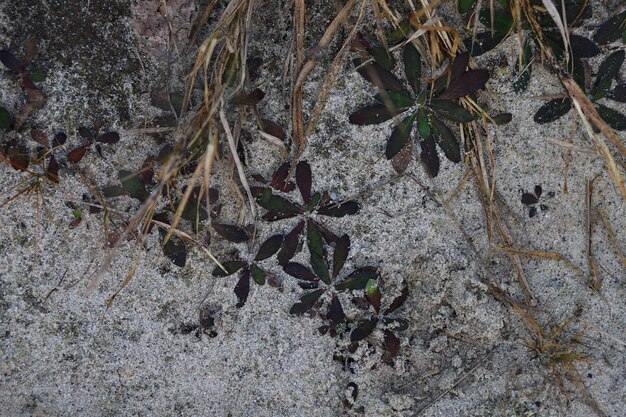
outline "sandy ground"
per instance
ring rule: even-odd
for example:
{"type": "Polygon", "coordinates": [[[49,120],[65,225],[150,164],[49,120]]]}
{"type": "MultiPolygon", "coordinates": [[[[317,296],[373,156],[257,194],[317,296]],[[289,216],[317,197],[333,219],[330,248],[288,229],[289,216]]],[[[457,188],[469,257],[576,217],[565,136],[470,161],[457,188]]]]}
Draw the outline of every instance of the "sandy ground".
{"type": "MultiPolygon", "coordinates": [[[[519,301],[522,296],[515,271],[506,257],[493,251],[487,239],[483,210],[472,180],[449,202],[456,221],[431,195],[450,198],[468,168],[442,159],[441,175],[431,181],[417,162],[411,162],[407,177],[388,183],[396,175],[388,162],[380,159],[393,122],[370,127],[350,126],[347,114],[368,101],[375,90],[348,67],[340,78],[304,156],[313,168],[314,189],[331,191],[340,199],[359,194],[363,208],[358,215],[324,222],[335,231],[351,235],[352,249],[346,268],[379,264],[386,293],[395,294],[407,283],[411,295],[397,315],[409,321],[409,329],[400,334],[401,351],[391,366],[380,361],[380,330],[352,354],[348,368],[333,357],[345,351],[345,343],[319,334],[319,319],[292,317],[288,310],[303,292],[271,259],[263,265],[282,279],[282,289],[253,285],[246,306],[235,309],[234,278],[212,278],[213,263],[198,248],[191,248],[186,267],[179,268],[162,254],[158,234],[153,230],[141,251],[133,241],[123,245],[94,295],[85,294],[89,278],[106,255],[101,214],[86,213],[83,223],[71,230],[72,211],[64,202],[81,200],[88,189],[75,168],[62,163],[60,186],[42,186],[43,207],[38,207],[36,194],[23,195],[0,210],[0,416],[84,415],[331,416],[588,416],[594,414],[579,387],[558,388],[548,363],[530,352],[524,343],[529,334],[518,317],[487,293],[484,268],[465,237],[472,239],[497,282],[519,301]],[[215,318],[214,337],[196,332],[198,309],[209,309],[215,318]],[[107,310],[106,301],[117,289],[138,255],[136,275],[107,310]],[[352,383],[358,385],[358,395],[351,411],[342,405],[352,383]]],[[[528,90],[522,94],[512,92],[510,68],[516,53],[513,39],[477,61],[492,72],[490,84],[502,109],[513,113],[512,123],[492,129],[496,165],[494,179],[508,210],[504,213],[512,239],[519,248],[558,252],[583,271],[582,276],[559,261],[523,258],[522,265],[537,301],[536,316],[541,325],[554,326],[570,318],[564,337],[584,331],[579,351],[588,358],[575,366],[583,385],[607,416],[626,415],[626,305],[625,272],[603,227],[596,225],[592,238],[603,284],[600,293],[588,289],[587,238],[585,226],[585,183],[595,177],[594,206],[605,210],[623,251],[626,247],[626,210],[595,154],[573,153],[568,173],[564,172],[564,150],[546,139],[571,140],[577,145],[592,148],[573,112],[553,123],[539,126],[531,118],[541,102],[536,96],[563,92],[557,81],[537,64],[528,90]],[[531,218],[520,200],[522,191],[537,186],[543,187],[546,210],[531,218]]],[[[135,170],[162,146],[149,136],[130,134],[160,112],[150,105],[150,92],[168,82],[163,57],[155,58],[133,35],[132,26],[140,17],[126,2],[48,2],[3,3],[0,16],[0,45],[17,48],[33,34],[43,38],[38,63],[50,73],[42,87],[48,103],[28,124],[53,132],[67,131],[71,148],[82,143],[76,128],[103,120],[106,128],[120,132],[121,142],[103,147],[104,158],[91,151],[81,163],[82,173],[99,186],[115,183],[119,169],[135,170]]],[[[267,95],[259,109],[262,115],[285,125],[288,118],[280,90],[282,67],[291,22],[282,2],[258,5],[250,51],[264,60],[259,78],[267,95]]],[[[256,134],[247,146],[248,173],[269,176],[281,162],[279,150],[256,134]]],[[[14,79],[0,76],[0,105],[14,111],[22,105],[22,94],[14,79]]],[[[30,177],[1,164],[3,202],[29,182],[30,177]]],[[[236,199],[225,181],[218,183],[224,207],[219,221],[234,223],[237,215],[236,199]]],[[[210,249],[223,260],[248,249],[214,239],[210,249]]],[[[324,27],[333,8],[314,1],[311,27],[324,27]]],[[[291,222],[259,223],[260,239],[290,230],[291,222]]],[[[313,100],[324,74],[317,70],[305,88],[305,103],[313,100]]],[[[111,204],[119,211],[133,213],[139,202],[123,197],[111,204]]],[[[598,4],[591,23],[606,20],[606,10],[598,4]]],[[[173,89],[181,87],[176,64],[168,81],[173,89]]],[[[306,263],[308,256],[303,250],[295,259],[306,263]]],[[[321,33],[312,29],[310,43],[321,33]]],[[[589,60],[595,71],[599,60],[589,60]]]]}

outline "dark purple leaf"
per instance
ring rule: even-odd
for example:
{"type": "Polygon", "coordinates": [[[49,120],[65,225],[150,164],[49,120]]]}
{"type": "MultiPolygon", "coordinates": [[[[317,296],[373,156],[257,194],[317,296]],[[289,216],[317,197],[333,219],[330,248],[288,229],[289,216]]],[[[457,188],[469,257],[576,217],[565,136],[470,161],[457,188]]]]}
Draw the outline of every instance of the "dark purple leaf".
{"type": "Polygon", "coordinates": [[[576,56],[580,58],[588,58],[593,57],[599,54],[600,50],[596,44],[592,41],[582,36],[571,34],[569,34],[569,40],[572,52],[576,56]]]}
{"type": "Polygon", "coordinates": [[[607,97],[611,99],[622,103],[626,102],[626,83],[622,83],[622,84],[617,85],[614,89],[607,94],[607,97]]]}
{"type": "Polygon", "coordinates": [[[289,262],[282,268],[286,273],[298,279],[308,281],[318,281],[319,279],[314,273],[305,266],[299,263],[293,262],[289,262]]]}
{"type": "Polygon", "coordinates": [[[308,204],[311,198],[312,176],[310,165],[305,161],[300,161],[296,168],[296,181],[297,185],[302,197],[304,204],[308,204]]]}
{"type": "Polygon", "coordinates": [[[241,269],[248,265],[245,261],[230,261],[226,262],[223,262],[222,265],[224,269],[218,266],[213,270],[212,275],[215,277],[225,277],[233,274],[237,272],[241,269]]]}
{"type": "Polygon", "coordinates": [[[16,73],[20,73],[23,69],[19,61],[10,51],[6,50],[0,50],[0,62],[7,68],[12,71],[16,73]]]}
{"type": "Polygon", "coordinates": [[[405,47],[403,51],[403,58],[405,73],[408,82],[415,94],[419,94],[420,90],[421,66],[420,56],[419,53],[412,43],[408,43],[405,47]]]}
{"type": "Polygon", "coordinates": [[[393,57],[389,52],[384,46],[380,46],[376,47],[369,48],[369,53],[371,54],[375,61],[377,63],[387,70],[392,70],[395,66],[395,61],[393,57]]]}
{"type": "Polygon", "coordinates": [[[613,17],[601,25],[593,36],[592,38],[597,44],[601,45],[605,45],[609,43],[613,42],[617,40],[623,36],[624,26],[624,22],[626,18],[626,12],[623,12],[613,17]]]}
{"type": "Polygon", "coordinates": [[[376,62],[371,62],[361,66],[361,60],[356,58],[353,62],[359,74],[366,80],[374,84],[381,90],[390,90],[399,91],[403,90],[402,84],[396,76],[376,62]]]}
{"type": "Polygon", "coordinates": [[[414,138],[409,138],[402,149],[391,159],[392,166],[396,172],[400,175],[404,173],[408,166],[413,156],[415,149],[414,138]]]}
{"type": "Polygon", "coordinates": [[[340,301],[337,295],[334,295],[331,301],[329,308],[328,315],[328,319],[336,325],[340,323],[344,320],[346,316],[340,301]]]}
{"type": "Polygon", "coordinates": [[[402,150],[409,138],[412,130],[414,121],[416,117],[416,113],[414,112],[405,118],[394,128],[386,146],[385,154],[387,159],[391,159],[402,150]]]}
{"type": "Polygon", "coordinates": [[[234,289],[234,292],[237,297],[238,301],[236,305],[237,308],[241,308],[247,300],[249,294],[250,286],[250,269],[245,269],[242,273],[240,278],[234,289]]]}
{"type": "Polygon", "coordinates": [[[79,162],[85,155],[90,146],[89,144],[79,147],[74,149],[67,154],[67,159],[72,162],[75,163],[79,162]]]}
{"type": "Polygon", "coordinates": [[[613,80],[619,72],[625,58],[626,53],[623,49],[615,52],[610,55],[603,61],[598,70],[598,74],[592,91],[593,100],[598,100],[601,98],[605,97],[611,85],[613,80]]]}
{"type": "Polygon", "coordinates": [[[117,185],[110,185],[112,186],[107,186],[103,187],[101,191],[105,198],[114,198],[120,196],[124,196],[129,195],[127,191],[122,187],[117,185]]]}
{"type": "Polygon", "coordinates": [[[95,132],[91,129],[84,127],[80,127],[78,130],[79,135],[84,138],[88,139],[92,139],[96,136],[95,132]]]}
{"type": "Polygon", "coordinates": [[[541,186],[540,185],[536,185],[534,188],[534,193],[538,200],[540,198],[543,192],[543,190],[541,186]]]}
{"type": "Polygon", "coordinates": [[[360,290],[365,288],[369,280],[376,280],[378,276],[377,268],[372,266],[367,266],[358,269],[352,272],[344,281],[340,283],[335,285],[336,291],[353,290],[360,290]]]}
{"type": "Polygon", "coordinates": [[[330,276],[327,263],[327,256],[322,237],[315,223],[310,218],[307,222],[307,244],[310,254],[310,263],[315,274],[326,284],[330,284],[330,276]]]}
{"type": "Polygon", "coordinates": [[[495,32],[492,36],[491,30],[486,32],[478,33],[473,44],[472,37],[466,38],[463,42],[466,48],[470,51],[472,56],[475,57],[479,56],[491,50],[500,44],[506,36],[506,35],[499,32],[495,32]]]}
{"type": "Polygon", "coordinates": [[[358,125],[369,125],[382,123],[403,112],[403,109],[389,108],[381,103],[377,103],[362,108],[356,111],[349,116],[349,122],[358,125]]]}
{"type": "Polygon", "coordinates": [[[531,218],[535,216],[538,212],[537,208],[534,206],[529,209],[529,217],[531,218]]]}
{"type": "Polygon", "coordinates": [[[327,206],[321,207],[317,209],[317,214],[333,217],[343,217],[347,215],[353,215],[359,212],[361,206],[355,201],[349,201],[339,204],[331,204],[327,206]]]}
{"type": "Polygon", "coordinates": [[[58,169],[59,171],[59,165],[56,159],[54,154],[51,154],[48,164],[46,175],[48,179],[55,183],[59,183],[58,169]]]}
{"type": "Polygon", "coordinates": [[[289,162],[284,162],[286,163],[281,164],[274,174],[271,181],[270,186],[278,191],[289,192],[295,189],[295,185],[291,182],[286,182],[289,171],[291,166],[289,162]]]}
{"type": "Polygon", "coordinates": [[[304,229],[305,222],[301,220],[296,227],[286,235],[284,239],[279,252],[277,256],[279,265],[284,266],[293,258],[299,245],[300,240],[300,236],[304,229]]]}
{"type": "Polygon", "coordinates": [[[265,93],[261,89],[257,88],[250,92],[245,94],[241,94],[232,98],[231,103],[235,105],[254,105],[258,103],[265,97],[265,93]]]}
{"type": "Polygon", "coordinates": [[[448,159],[456,164],[462,160],[459,144],[455,136],[446,124],[434,117],[432,117],[432,136],[434,137],[448,159]]]}
{"type": "Polygon", "coordinates": [[[333,255],[333,273],[332,275],[333,279],[336,278],[343,267],[348,256],[350,249],[350,240],[349,235],[345,234],[340,237],[335,246],[335,249],[333,255]]]}
{"type": "Polygon", "coordinates": [[[113,144],[119,142],[120,137],[118,133],[114,132],[108,132],[98,136],[95,140],[100,143],[113,144]]]}
{"type": "Polygon", "coordinates": [[[439,171],[440,164],[439,159],[437,152],[435,143],[431,135],[429,137],[420,141],[421,148],[420,159],[424,165],[429,176],[433,178],[437,176],[439,171]]]}
{"type": "Polygon", "coordinates": [[[67,139],[67,135],[63,132],[58,132],[54,137],[52,143],[52,147],[55,148],[61,146],[65,143],[67,139]]]}
{"type": "Polygon", "coordinates": [[[212,224],[213,229],[221,236],[227,240],[234,243],[241,243],[249,241],[249,235],[244,229],[237,226],[225,224],[213,223],[212,224]]]}
{"type": "Polygon", "coordinates": [[[390,330],[384,330],[384,349],[388,351],[390,358],[394,358],[398,355],[400,347],[400,341],[396,335],[390,330]]]}
{"type": "Polygon", "coordinates": [[[298,213],[287,213],[275,211],[270,211],[265,214],[262,217],[263,220],[271,222],[290,218],[294,217],[298,215],[298,213]]]}
{"type": "Polygon", "coordinates": [[[167,257],[176,265],[180,267],[184,267],[186,263],[187,255],[187,251],[186,246],[183,240],[175,236],[172,236],[163,247],[163,251],[166,257],[167,257]]]}
{"type": "Polygon", "coordinates": [[[489,71],[482,69],[471,70],[462,74],[457,78],[451,81],[448,87],[439,97],[442,99],[454,99],[466,96],[474,93],[483,88],[486,84],[489,78],[489,71]]]}
{"type": "Polygon", "coordinates": [[[283,141],[287,139],[287,136],[284,130],[280,125],[273,121],[268,119],[261,119],[263,126],[263,131],[279,139],[283,140],[283,141]]]}
{"type": "Polygon", "coordinates": [[[493,120],[496,125],[504,125],[509,123],[512,119],[512,115],[513,114],[504,112],[505,113],[500,113],[492,117],[493,120]]]}
{"type": "Polygon", "coordinates": [[[350,337],[350,341],[354,343],[364,339],[372,333],[376,327],[378,323],[378,318],[370,318],[372,319],[362,321],[358,323],[356,328],[351,332],[350,337]]]}
{"type": "Polygon", "coordinates": [[[290,310],[290,314],[297,315],[301,315],[305,313],[312,308],[322,295],[325,291],[325,289],[318,289],[303,296],[298,303],[294,304],[290,310]]]}
{"type": "Polygon", "coordinates": [[[470,112],[460,105],[452,101],[448,100],[433,99],[428,106],[434,111],[450,120],[460,123],[465,123],[473,121],[476,118],[470,112]]]}
{"type": "Polygon", "coordinates": [[[402,306],[408,297],[409,293],[409,289],[406,285],[401,291],[400,295],[393,300],[389,307],[385,310],[384,314],[387,315],[391,313],[397,309],[402,306]]]}
{"type": "Polygon", "coordinates": [[[537,123],[542,124],[554,121],[566,114],[570,111],[571,107],[571,102],[569,98],[564,99],[556,99],[549,101],[540,107],[532,119],[537,123]]]}
{"type": "Polygon", "coordinates": [[[470,56],[468,52],[464,52],[459,54],[455,57],[453,62],[451,66],[451,81],[457,78],[463,74],[469,63],[469,58],[470,56]]]}
{"type": "Polygon", "coordinates": [[[612,128],[616,130],[621,131],[626,130],[626,116],[619,112],[601,104],[597,104],[596,109],[601,118],[612,128]]]}
{"type": "Polygon", "coordinates": [[[272,236],[265,241],[261,246],[255,258],[255,261],[262,261],[274,255],[280,248],[282,244],[283,240],[283,235],[278,234],[272,236]]]}

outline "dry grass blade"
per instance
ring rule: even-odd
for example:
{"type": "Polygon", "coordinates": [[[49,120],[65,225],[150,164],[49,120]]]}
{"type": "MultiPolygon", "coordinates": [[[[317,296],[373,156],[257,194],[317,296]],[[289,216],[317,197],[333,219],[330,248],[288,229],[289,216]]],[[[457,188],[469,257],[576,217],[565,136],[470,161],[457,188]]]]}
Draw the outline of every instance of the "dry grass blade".
{"type": "Polygon", "coordinates": [[[620,245],[618,241],[616,233],[608,218],[606,214],[602,208],[598,208],[597,211],[602,222],[607,232],[608,237],[611,243],[614,247],[614,250],[616,254],[625,268],[626,268],[626,256],[625,252],[620,249],[620,245]]]}
{"type": "Polygon", "coordinates": [[[507,253],[515,254],[528,257],[532,257],[546,259],[560,261],[564,262],[567,267],[573,270],[580,275],[584,275],[582,270],[562,255],[556,252],[550,252],[535,250],[529,250],[507,246],[509,247],[501,246],[497,246],[496,250],[500,252],[507,253]]]}
{"type": "Polygon", "coordinates": [[[589,272],[591,279],[591,286],[594,290],[599,291],[601,287],[601,281],[598,273],[598,269],[593,252],[593,244],[592,240],[593,232],[592,204],[593,186],[593,180],[588,180],[586,184],[586,223],[587,245],[587,257],[589,268],[589,272]]]}

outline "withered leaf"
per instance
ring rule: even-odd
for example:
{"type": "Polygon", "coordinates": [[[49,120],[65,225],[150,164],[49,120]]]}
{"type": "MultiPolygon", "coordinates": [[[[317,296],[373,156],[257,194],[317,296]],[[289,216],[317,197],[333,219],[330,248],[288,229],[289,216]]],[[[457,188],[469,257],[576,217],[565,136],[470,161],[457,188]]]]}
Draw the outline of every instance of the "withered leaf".
{"type": "Polygon", "coordinates": [[[397,174],[402,175],[406,170],[413,156],[415,148],[414,142],[414,138],[409,138],[402,149],[391,159],[392,168],[393,167],[397,174]]]}
{"type": "Polygon", "coordinates": [[[23,61],[23,66],[25,67],[29,65],[35,59],[38,54],[38,48],[39,40],[35,37],[31,37],[25,44],[25,55],[23,61]]]}
{"type": "Polygon", "coordinates": [[[51,181],[58,184],[59,180],[58,172],[59,170],[59,165],[54,154],[51,154],[46,172],[46,177],[51,181]]]}
{"type": "Polygon", "coordinates": [[[32,129],[31,131],[31,135],[32,139],[41,145],[47,148],[49,147],[49,143],[48,138],[46,133],[40,130],[32,129]]]}
{"type": "Polygon", "coordinates": [[[274,255],[280,248],[283,242],[283,235],[279,234],[276,234],[267,239],[261,246],[255,258],[255,261],[262,261],[274,255]]]}
{"type": "Polygon", "coordinates": [[[212,223],[213,229],[221,236],[225,239],[231,242],[236,243],[241,243],[249,241],[249,235],[244,229],[234,225],[223,224],[217,223],[212,223]]]}
{"type": "Polygon", "coordinates": [[[454,99],[466,96],[474,93],[483,88],[486,84],[489,78],[489,71],[482,69],[478,69],[476,70],[471,70],[464,73],[451,81],[448,87],[440,96],[441,99],[454,99]]]}
{"type": "Polygon", "coordinates": [[[400,346],[400,340],[393,332],[389,330],[384,330],[384,348],[388,352],[390,357],[393,358],[397,356],[399,352],[400,346]]]}
{"type": "Polygon", "coordinates": [[[45,99],[42,92],[36,87],[32,86],[33,87],[26,87],[25,91],[26,93],[26,102],[25,106],[21,109],[20,113],[16,116],[14,126],[15,130],[19,130],[21,127],[32,114],[43,107],[45,103],[45,99]]]}
{"type": "Polygon", "coordinates": [[[378,323],[378,318],[373,318],[359,322],[356,328],[351,332],[350,337],[350,341],[354,343],[364,339],[372,333],[376,327],[378,323]]]}
{"type": "Polygon", "coordinates": [[[268,119],[261,119],[263,126],[263,131],[279,139],[283,140],[283,141],[287,139],[287,136],[284,130],[280,125],[273,121],[268,119]]]}

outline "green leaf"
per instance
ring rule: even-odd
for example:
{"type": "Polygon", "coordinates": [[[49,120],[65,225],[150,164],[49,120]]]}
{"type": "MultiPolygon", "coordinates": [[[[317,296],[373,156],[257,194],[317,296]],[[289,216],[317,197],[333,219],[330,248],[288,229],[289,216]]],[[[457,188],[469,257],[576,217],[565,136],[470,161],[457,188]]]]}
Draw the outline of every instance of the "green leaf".
{"type": "Polygon", "coordinates": [[[626,116],[625,116],[617,111],[606,106],[599,104],[596,105],[596,109],[603,120],[610,126],[614,129],[620,131],[626,130],[626,116]]]}
{"type": "Polygon", "coordinates": [[[400,109],[410,107],[415,104],[414,100],[406,95],[402,92],[396,91],[384,91],[378,93],[374,96],[375,100],[381,104],[390,104],[394,107],[400,109]]]}
{"type": "MultiPolygon", "coordinates": [[[[513,18],[509,12],[500,10],[496,10],[494,13],[493,27],[494,31],[500,34],[505,35],[509,32],[513,25],[513,18]]],[[[489,7],[482,8],[480,15],[480,20],[482,24],[490,30],[491,30],[492,26],[491,15],[491,11],[489,7]]]]}
{"type": "Polygon", "coordinates": [[[265,277],[265,272],[257,266],[254,264],[250,264],[250,269],[251,275],[254,281],[259,285],[264,285],[266,280],[265,277]]]}
{"type": "Polygon", "coordinates": [[[619,50],[608,56],[602,63],[599,68],[597,77],[592,92],[593,100],[598,100],[601,98],[605,97],[611,85],[613,80],[619,72],[624,60],[626,52],[623,50],[619,50]]]}
{"type": "Polygon", "coordinates": [[[6,130],[10,129],[11,123],[11,118],[10,114],[5,108],[1,107],[0,108],[0,128],[6,130]]]}
{"type": "Polygon", "coordinates": [[[337,291],[352,290],[360,290],[365,289],[366,285],[369,280],[377,280],[378,276],[377,267],[367,266],[358,269],[352,272],[344,281],[334,286],[337,291]]]}
{"type": "Polygon", "coordinates": [[[419,95],[420,89],[421,67],[420,54],[411,42],[405,46],[403,53],[403,59],[405,71],[406,78],[409,84],[415,93],[419,95]]]}
{"type": "Polygon", "coordinates": [[[430,134],[430,120],[431,115],[425,111],[423,107],[420,107],[417,117],[418,130],[421,137],[424,138],[428,137],[430,134]]]}
{"type": "Polygon", "coordinates": [[[385,69],[392,70],[395,66],[395,60],[386,48],[382,46],[372,47],[369,52],[373,57],[375,61],[385,69]]]}
{"type": "Polygon", "coordinates": [[[326,284],[330,284],[330,275],[326,259],[326,253],[321,234],[313,221],[310,219],[307,223],[307,244],[309,249],[311,260],[311,266],[316,275],[326,284]]]}
{"type": "Polygon", "coordinates": [[[569,98],[564,99],[556,99],[549,101],[539,108],[535,114],[533,119],[537,123],[542,124],[554,121],[566,114],[570,111],[571,107],[571,102],[569,98]]]}
{"type": "Polygon", "coordinates": [[[530,41],[530,39],[527,39],[522,50],[521,57],[521,62],[518,60],[516,60],[515,71],[516,78],[513,84],[514,90],[517,92],[525,91],[528,86],[531,77],[532,71],[532,66],[531,64],[533,56],[530,41]]]}
{"type": "Polygon", "coordinates": [[[377,292],[378,290],[378,281],[373,279],[369,279],[366,284],[365,291],[367,295],[371,295],[377,292]]]}
{"type": "Polygon", "coordinates": [[[145,185],[137,173],[132,173],[134,172],[124,170],[120,170],[117,177],[121,180],[122,186],[128,193],[132,197],[142,202],[144,202],[148,198],[149,194],[145,187],[145,185]]]}
{"type": "Polygon", "coordinates": [[[412,112],[411,115],[403,119],[394,129],[387,143],[386,150],[386,155],[387,159],[391,159],[403,148],[407,141],[410,135],[413,125],[413,123],[416,117],[416,112],[412,112]]]}
{"type": "Polygon", "coordinates": [[[319,289],[306,294],[301,298],[299,303],[294,304],[290,310],[290,314],[297,315],[301,315],[303,314],[312,308],[325,291],[325,289],[319,289]]]}
{"type": "Polygon", "coordinates": [[[433,135],[439,146],[450,161],[457,163],[461,161],[461,154],[459,145],[452,131],[442,122],[433,116],[432,121],[433,135]]]}
{"type": "Polygon", "coordinates": [[[268,210],[281,212],[286,213],[302,213],[302,209],[283,197],[277,195],[273,195],[271,189],[266,188],[261,196],[257,198],[257,203],[262,207],[268,210]]]}
{"type": "Polygon", "coordinates": [[[36,70],[29,73],[29,78],[34,82],[43,82],[45,81],[47,77],[47,73],[43,71],[40,70],[36,70]]]}
{"type": "Polygon", "coordinates": [[[450,120],[461,123],[465,123],[473,121],[476,118],[470,112],[455,102],[448,100],[434,99],[430,101],[429,107],[434,111],[450,120]]]}
{"type": "Polygon", "coordinates": [[[600,45],[604,45],[612,42],[617,40],[621,37],[625,36],[626,32],[624,30],[624,22],[626,19],[626,12],[623,12],[613,17],[601,25],[593,36],[592,38],[596,43],[600,45]]]}
{"type": "Polygon", "coordinates": [[[460,14],[464,14],[469,11],[476,1],[477,0],[459,0],[458,3],[458,10],[460,14]]]}
{"type": "Polygon", "coordinates": [[[399,22],[399,27],[393,30],[393,32],[387,37],[387,41],[392,44],[395,44],[407,38],[410,31],[410,24],[409,19],[406,18],[399,22]]]}
{"type": "Polygon", "coordinates": [[[513,114],[504,112],[496,115],[492,117],[493,120],[496,125],[501,125],[508,124],[512,119],[512,115],[513,114]]]}
{"type": "Polygon", "coordinates": [[[377,103],[362,108],[356,111],[349,116],[349,122],[358,125],[366,125],[379,124],[384,122],[403,112],[403,109],[389,108],[382,104],[377,103]]]}

